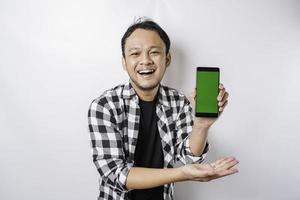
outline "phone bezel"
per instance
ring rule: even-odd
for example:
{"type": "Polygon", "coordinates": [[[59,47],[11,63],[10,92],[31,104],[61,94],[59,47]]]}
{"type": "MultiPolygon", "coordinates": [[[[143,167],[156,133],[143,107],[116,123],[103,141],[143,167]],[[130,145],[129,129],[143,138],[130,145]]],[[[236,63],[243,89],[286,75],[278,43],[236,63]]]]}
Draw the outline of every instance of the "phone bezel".
{"type": "MultiPolygon", "coordinates": [[[[211,113],[197,112],[197,96],[195,99],[195,116],[198,117],[208,117],[217,118],[219,115],[219,107],[217,103],[218,111],[217,113],[211,113]]],[[[198,71],[212,71],[217,72],[219,73],[218,78],[218,86],[219,86],[220,80],[220,68],[218,67],[197,67],[196,76],[196,88],[197,86],[197,75],[198,71]]],[[[219,92],[219,87],[218,88],[218,94],[219,92]]]]}

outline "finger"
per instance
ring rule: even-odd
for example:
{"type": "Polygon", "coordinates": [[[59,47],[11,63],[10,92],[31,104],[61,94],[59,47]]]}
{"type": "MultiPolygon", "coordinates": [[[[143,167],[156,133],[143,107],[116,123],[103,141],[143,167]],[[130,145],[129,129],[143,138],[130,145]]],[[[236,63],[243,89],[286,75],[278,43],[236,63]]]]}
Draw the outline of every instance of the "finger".
{"type": "Polygon", "coordinates": [[[221,101],[223,97],[226,92],[225,87],[223,90],[222,88],[219,92],[217,99],[219,101],[221,101]]]}
{"type": "Polygon", "coordinates": [[[225,104],[220,107],[219,108],[219,112],[222,112],[224,110],[228,103],[227,99],[225,103],[223,103],[225,104]]]}
{"type": "Polygon", "coordinates": [[[224,87],[225,86],[221,83],[219,83],[219,88],[221,91],[224,87]]]}
{"type": "Polygon", "coordinates": [[[235,166],[232,167],[227,170],[234,170],[238,171],[237,167],[235,166]]]}
{"type": "Polygon", "coordinates": [[[218,100],[218,105],[221,106],[223,105],[221,104],[223,104],[228,100],[229,94],[228,92],[225,92],[223,96],[222,95],[221,100],[218,100]]]}
{"type": "Polygon", "coordinates": [[[219,166],[222,166],[229,162],[236,160],[235,157],[229,156],[231,157],[227,157],[222,160],[219,164],[219,166]]]}
{"type": "Polygon", "coordinates": [[[224,107],[224,104],[229,101],[227,99],[223,99],[225,100],[218,102],[218,106],[220,107],[224,107]]]}
{"type": "Polygon", "coordinates": [[[216,168],[222,168],[226,163],[236,160],[234,157],[226,157],[217,161],[216,162],[216,168]]]}
{"type": "Polygon", "coordinates": [[[229,95],[229,94],[225,89],[225,88],[222,90],[220,90],[217,98],[218,101],[223,101],[227,99],[228,99],[229,95]]]}
{"type": "Polygon", "coordinates": [[[234,159],[235,160],[227,161],[229,162],[224,162],[217,167],[219,168],[215,169],[218,171],[227,170],[235,166],[239,163],[239,161],[234,159]]]}
{"type": "Polygon", "coordinates": [[[195,99],[196,97],[196,89],[195,87],[191,94],[192,99],[195,99]]]}
{"type": "Polygon", "coordinates": [[[196,93],[196,87],[190,94],[190,95],[189,99],[192,107],[193,109],[195,107],[196,93]]]}
{"type": "Polygon", "coordinates": [[[218,165],[224,161],[229,159],[234,157],[226,157],[221,159],[220,159],[214,162],[217,166],[218,165]]]}

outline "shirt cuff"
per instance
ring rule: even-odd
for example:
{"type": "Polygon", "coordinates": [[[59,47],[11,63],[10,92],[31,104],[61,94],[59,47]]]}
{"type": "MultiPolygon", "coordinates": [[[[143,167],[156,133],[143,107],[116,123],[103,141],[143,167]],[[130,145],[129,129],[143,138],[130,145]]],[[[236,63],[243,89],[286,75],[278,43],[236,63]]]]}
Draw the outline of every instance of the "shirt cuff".
{"type": "Polygon", "coordinates": [[[128,192],[132,190],[133,189],[127,189],[126,187],[126,183],[129,171],[130,171],[131,167],[133,167],[133,163],[125,163],[127,164],[117,170],[116,173],[116,174],[120,174],[119,175],[118,179],[121,186],[123,190],[123,191],[128,192]]]}
{"type": "Polygon", "coordinates": [[[206,142],[206,143],[203,153],[199,156],[194,155],[191,150],[190,145],[190,138],[189,136],[186,140],[185,148],[186,152],[186,155],[191,159],[193,163],[200,163],[204,160],[207,155],[207,152],[210,150],[211,146],[209,142],[206,142]]]}

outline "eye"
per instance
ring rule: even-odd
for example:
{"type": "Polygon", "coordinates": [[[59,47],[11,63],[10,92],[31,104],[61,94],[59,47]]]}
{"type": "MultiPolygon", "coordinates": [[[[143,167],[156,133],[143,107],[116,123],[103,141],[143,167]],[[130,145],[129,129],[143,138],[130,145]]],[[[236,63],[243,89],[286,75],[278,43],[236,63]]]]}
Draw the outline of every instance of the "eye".
{"type": "Polygon", "coordinates": [[[151,54],[156,55],[160,53],[159,51],[155,51],[151,52],[151,54]]]}
{"type": "Polygon", "coordinates": [[[138,56],[140,54],[137,52],[134,52],[130,53],[130,56],[138,56]]]}

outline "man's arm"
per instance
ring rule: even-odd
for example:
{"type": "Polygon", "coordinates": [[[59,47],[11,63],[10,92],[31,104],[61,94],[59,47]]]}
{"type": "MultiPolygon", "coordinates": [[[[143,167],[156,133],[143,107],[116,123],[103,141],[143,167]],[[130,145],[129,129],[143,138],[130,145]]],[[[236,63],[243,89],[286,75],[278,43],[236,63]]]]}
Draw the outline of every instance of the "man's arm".
{"type": "MultiPolygon", "coordinates": [[[[188,165],[178,168],[155,169],[151,168],[144,168],[132,167],[132,163],[127,163],[123,154],[122,143],[121,136],[117,128],[115,119],[112,118],[113,114],[108,105],[107,99],[101,99],[103,100],[93,101],[90,107],[88,115],[90,135],[94,162],[99,172],[102,179],[113,188],[122,192],[128,190],[133,189],[150,188],[174,182],[189,180],[202,181],[207,181],[229,175],[238,172],[234,167],[238,161],[233,158],[231,159],[223,159],[210,164],[196,164],[188,165]]],[[[181,117],[182,122],[179,127],[183,127],[184,133],[187,133],[184,118],[184,113],[181,117]]],[[[184,160],[186,152],[181,152],[180,159],[184,160]]],[[[179,145],[183,145],[186,141],[181,141],[179,145]]],[[[181,140],[184,140],[186,136],[184,138],[181,134],[181,140]]],[[[184,145],[185,149],[188,146],[184,145]]]]}
{"type": "MultiPolygon", "coordinates": [[[[227,157],[208,164],[188,164],[178,168],[174,168],[156,169],[148,168],[132,167],[129,172],[127,177],[126,184],[127,189],[143,189],[155,187],[166,184],[176,182],[192,180],[195,181],[208,181],[230,175],[239,172],[235,167],[239,162],[233,157],[227,157]]],[[[177,146],[177,156],[184,164],[189,163],[184,159],[188,159],[192,160],[198,158],[193,156],[199,156],[201,162],[203,159],[203,153],[208,150],[207,139],[209,126],[206,126],[208,122],[210,125],[215,121],[208,121],[213,119],[209,119],[206,121],[201,118],[196,118],[193,126],[191,135],[185,138],[191,126],[191,107],[187,102],[182,109],[176,124],[178,129],[179,136],[177,146]],[[192,152],[188,152],[189,149],[192,152]]],[[[218,99],[221,113],[222,112],[227,103],[228,92],[226,95],[225,88],[220,84],[220,92],[218,99]]]]}
{"type": "Polygon", "coordinates": [[[182,105],[177,117],[175,126],[176,128],[176,138],[175,151],[176,161],[180,161],[181,164],[195,163],[199,163],[203,161],[209,148],[209,144],[207,142],[207,132],[204,132],[204,137],[199,137],[199,130],[196,130],[194,124],[193,120],[192,107],[189,101],[186,97],[183,97],[182,105]],[[197,148],[195,151],[195,147],[197,148]]]}
{"type": "Polygon", "coordinates": [[[206,143],[207,143],[208,131],[209,128],[205,127],[197,126],[197,124],[194,124],[193,129],[191,135],[189,139],[190,144],[190,148],[193,154],[197,156],[201,156],[204,150],[206,143]]]}
{"type": "MultiPolygon", "coordinates": [[[[218,118],[216,118],[195,117],[191,136],[190,137],[190,148],[194,155],[200,156],[203,152],[205,147],[205,145],[207,142],[208,131],[210,127],[217,119],[218,118]]],[[[229,96],[224,87],[223,84],[219,84],[219,89],[220,89],[218,97],[217,97],[219,109],[220,115],[226,106],[228,101],[228,97],[229,96]]],[[[194,100],[196,96],[196,90],[193,91],[192,98],[193,104],[195,103],[194,100]]]]}
{"type": "Polygon", "coordinates": [[[126,189],[125,184],[126,180],[129,170],[134,164],[126,162],[125,156],[123,150],[123,143],[121,135],[118,129],[116,120],[113,116],[113,109],[109,105],[110,97],[100,97],[102,98],[95,99],[90,105],[88,113],[88,119],[91,142],[92,153],[93,157],[93,161],[100,175],[102,181],[103,181],[112,188],[123,193],[126,189]]]}
{"type": "Polygon", "coordinates": [[[144,189],[151,188],[171,183],[190,180],[193,181],[202,181],[200,182],[208,181],[230,175],[239,171],[234,166],[239,163],[235,158],[231,157],[227,157],[216,161],[210,164],[189,164],[178,168],[174,168],[156,169],[150,168],[132,167],[129,172],[126,182],[126,188],[130,190],[131,189],[144,189]]]}
{"type": "Polygon", "coordinates": [[[129,172],[128,176],[127,177],[126,185],[127,189],[144,189],[156,187],[166,184],[170,184],[169,183],[181,181],[182,177],[181,172],[178,168],[163,168],[165,169],[154,168],[132,167],[129,172]]]}

